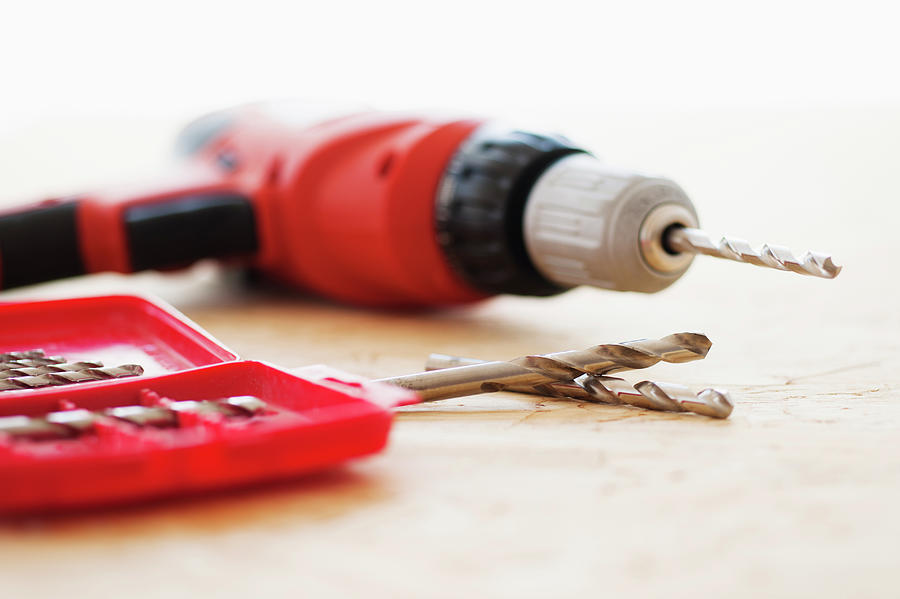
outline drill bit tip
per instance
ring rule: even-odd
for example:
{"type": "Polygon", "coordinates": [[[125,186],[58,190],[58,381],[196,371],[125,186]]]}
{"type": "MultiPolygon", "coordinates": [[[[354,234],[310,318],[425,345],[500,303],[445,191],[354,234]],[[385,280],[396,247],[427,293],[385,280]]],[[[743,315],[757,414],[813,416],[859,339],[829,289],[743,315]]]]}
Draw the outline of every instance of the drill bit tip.
{"type": "Polygon", "coordinates": [[[719,419],[727,418],[733,410],[733,404],[727,392],[714,389],[706,389],[698,393],[683,385],[673,383],[650,381],[643,381],[633,385],[620,378],[603,376],[588,376],[576,382],[592,397],[587,401],[596,401],[613,405],[624,404],[655,411],[678,412],[688,412],[719,419]]]}
{"type": "MultiPolygon", "coordinates": [[[[711,388],[705,389],[699,393],[695,393],[685,386],[672,383],[662,383],[650,381],[642,381],[633,386],[650,403],[644,407],[664,411],[691,412],[714,418],[723,419],[728,417],[733,411],[733,403],[728,392],[711,388]]],[[[642,405],[636,402],[632,402],[636,405],[642,405]]]]}

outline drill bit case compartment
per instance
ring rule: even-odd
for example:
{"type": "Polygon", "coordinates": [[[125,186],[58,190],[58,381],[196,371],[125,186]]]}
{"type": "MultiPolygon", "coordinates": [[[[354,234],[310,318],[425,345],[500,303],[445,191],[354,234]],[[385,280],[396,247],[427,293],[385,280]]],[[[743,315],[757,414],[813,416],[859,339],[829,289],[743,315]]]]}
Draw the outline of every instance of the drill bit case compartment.
{"type": "Polygon", "coordinates": [[[46,301],[0,304],[0,353],[13,360],[23,353],[65,356],[66,362],[136,363],[143,367],[142,375],[0,391],[0,450],[0,513],[64,512],[77,508],[201,492],[300,475],[382,450],[386,444],[394,407],[419,401],[411,391],[367,381],[319,365],[289,372],[261,362],[244,361],[175,310],[135,296],[106,296],[46,301]]]}

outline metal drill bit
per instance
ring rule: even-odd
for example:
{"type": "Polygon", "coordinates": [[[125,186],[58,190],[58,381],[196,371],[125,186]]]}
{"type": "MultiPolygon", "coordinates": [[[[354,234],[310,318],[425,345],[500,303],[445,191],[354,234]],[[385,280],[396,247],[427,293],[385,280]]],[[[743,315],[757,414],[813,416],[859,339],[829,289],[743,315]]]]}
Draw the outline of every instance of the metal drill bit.
{"type": "Polygon", "coordinates": [[[35,376],[23,376],[0,379],[0,391],[5,391],[40,388],[44,387],[77,383],[135,376],[143,374],[143,368],[135,364],[128,364],[116,367],[90,368],[74,371],[51,372],[35,376]]]}
{"type": "Polygon", "coordinates": [[[78,436],[92,429],[97,421],[105,417],[127,422],[133,425],[144,427],[173,427],[178,425],[178,414],[182,412],[191,412],[201,414],[220,414],[228,418],[241,417],[250,417],[264,412],[267,408],[266,403],[255,396],[236,396],[218,400],[178,401],[156,406],[146,406],[136,405],[112,407],[101,411],[92,411],[81,409],[52,412],[42,417],[14,416],[0,418],[0,432],[16,439],[40,440],[64,439],[78,436]]]}
{"type": "Polygon", "coordinates": [[[143,406],[139,405],[116,407],[105,410],[104,415],[131,423],[140,426],[165,427],[178,425],[178,413],[211,414],[220,414],[228,417],[241,416],[250,416],[263,412],[266,408],[266,403],[254,396],[238,396],[215,401],[203,400],[188,400],[173,402],[156,406],[143,406]]]}
{"type": "Polygon", "coordinates": [[[68,363],[50,364],[30,367],[24,366],[4,370],[0,370],[0,379],[7,379],[16,377],[31,376],[40,376],[45,374],[72,371],[79,371],[100,368],[104,365],[100,362],[76,362],[72,363],[68,363]]]}
{"type": "Polygon", "coordinates": [[[40,356],[42,357],[24,358],[13,360],[0,363],[0,371],[3,371],[18,368],[29,368],[40,367],[57,364],[65,363],[66,359],[61,356],[40,356]]]}
{"type": "Polygon", "coordinates": [[[799,260],[791,250],[780,246],[764,244],[758,251],[754,250],[748,242],[740,238],[722,237],[717,243],[711,235],[701,230],[684,227],[673,227],[666,233],[665,245],[674,252],[700,254],[786,271],[791,271],[799,274],[831,279],[839,274],[842,267],[835,264],[831,256],[823,253],[809,251],[799,260]]]}
{"type": "Polygon", "coordinates": [[[96,419],[95,413],[85,409],[74,409],[48,413],[44,416],[44,420],[51,424],[65,427],[69,436],[80,434],[85,432],[93,427],[96,419]]]}
{"type": "Polygon", "coordinates": [[[15,439],[26,439],[38,441],[67,438],[73,436],[72,431],[63,425],[53,423],[41,418],[34,418],[26,416],[10,416],[0,418],[0,433],[5,434],[15,439]]]}
{"type": "Polygon", "coordinates": [[[45,356],[44,351],[40,349],[35,349],[33,350],[17,351],[0,353],[0,362],[16,361],[17,360],[24,359],[41,358],[45,356]]]}
{"type": "MultiPolygon", "coordinates": [[[[530,386],[507,386],[502,390],[506,391],[542,395],[552,397],[567,398],[593,402],[598,401],[589,391],[574,381],[554,381],[530,386]]],[[[478,359],[435,353],[431,353],[426,361],[425,370],[430,372],[463,366],[467,366],[486,363],[486,361],[478,359]]],[[[583,377],[594,375],[581,375],[583,377]]]]}
{"type": "Polygon", "coordinates": [[[140,365],[132,364],[126,364],[116,367],[88,368],[81,370],[57,372],[44,375],[52,380],[54,384],[61,384],[76,383],[117,378],[121,378],[141,375],[144,371],[140,365]]]}
{"type": "Polygon", "coordinates": [[[520,387],[529,387],[559,381],[570,381],[585,374],[601,375],[617,371],[646,368],[660,362],[681,363],[705,358],[712,343],[705,335],[690,333],[672,334],[659,340],[641,340],[595,346],[585,350],[575,350],[535,356],[525,356],[508,362],[498,361],[466,365],[443,370],[386,378],[379,381],[400,386],[417,392],[424,401],[430,401],[520,387]]]}
{"type": "MultiPolygon", "coordinates": [[[[644,381],[632,386],[621,378],[591,375],[583,375],[572,381],[557,381],[531,386],[511,386],[502,390],[615,405],[625,404],[656,411],[692,412],[715,418],[727,418],[733,410],[733,405],[727,392],[714,389],[706,389],[697,394],[680,384],[644,381]]],[[[480,360],[440,354],[431,354],[426,363],[426,370],[431,371],[467,365],[485,363],[480,360]]]]}

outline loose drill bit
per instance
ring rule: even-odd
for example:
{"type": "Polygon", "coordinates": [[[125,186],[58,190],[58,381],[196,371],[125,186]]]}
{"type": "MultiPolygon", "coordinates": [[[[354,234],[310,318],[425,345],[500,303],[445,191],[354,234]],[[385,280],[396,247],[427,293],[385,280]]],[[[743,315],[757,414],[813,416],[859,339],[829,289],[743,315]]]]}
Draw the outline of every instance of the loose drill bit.
{"type": "MultiPolygon", "coordinates": [[[[531,386],[511,386],[503,389],[509,391],[615,405],[626,404],[651,410],[662,411],[691,412],[715,418],[727,418],[733,410],[733,404],[727,392],[714,389],[705,389],[698,394],[679,384],[644,381],[632,386],[621,378],[591,375],[583,375],[572,381],[557,381],[531,386]]],[[[440,354],[431,354],[426,363],[426,370],[431,371],[467,365],[482,364],[480,360],[440,354]]]]}
{"type": "Polygon", "coordinates": [[[135,405],[113,407],[98,412],[81,409],[52,412],[42,417],[14,416],[0,418],[0,433],[4,433],[15,439],[25,439],[38,441],[76,437],[92,429],[101,418],[109,418],[124,421],[137,426],[161,428],[178,426],[178,413],[189,412],[199,414],[220,414],[228,418],[241,417],[249,417],[263,412],[267,409],[266,403],[254,396],[235,396],[219,400],[183,401],[172,402],[166,405],[150,406],[135,405]]]}
{"type": "Polygon", "coordinates": [[[535,356],[525,356],[508,362],[498,361],[466,365],[455,368],[382,379],[380,381],[417,391],[424,402],[520,387],[527,387],[559,381],[571,381],[585,374],[601,375],[623,370],[646,368],[660,362],[681,363],[705,358],[712,343],[705,335],[690,333],[672,334],[659,340],[641,340],[595,346],[585,350],[575,350],[535,356]]]}
{"type": "Polygon", "coordinates": [[[839,274],[842,267],[834,264],[831,255],[809,251],[799,260],[791,250],[780,246],[765,244],[758,251],[754,250],[748,242],[740,238],[722,237],[717,243],[711,235],[701,230],[684,227],[672,227],[667,232],[665,242],[668,249],[676,253],[701,254],[786,271],[791,271],[799,274],[831,279],[839,274]]]}
{"type": "Polygon", "coordinates": [[[613,404],[624,404],[656,411],[691,412],[713,418],[723,419],[728,417],[733,410],[733,403],[727,391],[709,388],[696,393],[684,385],[650,381],[642,381],[634,385],[616,377],[588,376],[578,382],[594,397],[601,402],[613,404]]]}

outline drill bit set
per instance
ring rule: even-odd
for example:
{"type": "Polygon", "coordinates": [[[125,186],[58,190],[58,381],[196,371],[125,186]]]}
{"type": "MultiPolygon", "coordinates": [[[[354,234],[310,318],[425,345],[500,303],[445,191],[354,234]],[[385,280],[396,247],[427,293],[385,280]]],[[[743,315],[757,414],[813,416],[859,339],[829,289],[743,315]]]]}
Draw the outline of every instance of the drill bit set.
{"type": "Polygon", "coordinates": [[[121,296],[0,304],[0,372],[0,471],[0,513],[48,511],[207,490],[297,475],[381,450],[386,443],[395,407],[492,391],[507,391],[724,418],[733,410],[728,393],[711,388],[697,393],[678,384],[648,381],[631,384],[611,374],[646,368],[661,362],[684,363],[705,358],[711,344],[703,334],[679,333],[658,339],[631,341],[496,362],[432,355],[424,372],[370,381],[323,367],[308,367],[288,372],[260,362],[243,361],[175,311],[137,297],[121,296]],[[113,359],[122,366],[107,367],[97,358],[113,359]],[[16,349],[23,344],[44,349],[16,349]]]}
{"type": "Polygon", "coordinates": [[[64,512],[76,508],[200,492],[299,475],[381,450],[386,442],[394,406],[418,401],[414,394],[398,388],[359,380],[336,371],[319,368],[293,374],[262,363],[242,360],[177,312],[138,297],[118,296],[0,304],[0,380],[8,384],[0,396],[0,513],[64,512]]]}

